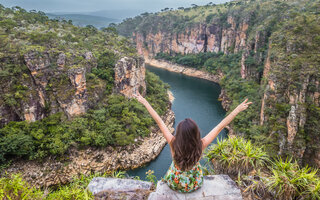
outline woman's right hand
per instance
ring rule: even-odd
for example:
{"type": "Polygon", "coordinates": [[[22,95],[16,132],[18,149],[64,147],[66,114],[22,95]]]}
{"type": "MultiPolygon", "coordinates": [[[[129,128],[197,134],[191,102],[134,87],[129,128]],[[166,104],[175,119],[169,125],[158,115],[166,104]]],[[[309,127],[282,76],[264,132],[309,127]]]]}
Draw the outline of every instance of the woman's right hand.
{"type": "Polygon", "coordinates": [[[137,99],[140,103],[144,104],[148,101],[137,91],[136,94],[133,94],[133,97],[137,99]]]}
{"type": "Polygon", "coordinates": [[[240,112],[246,110],[249,106],[249,105],[253,103],[251,102],[246,102],[249,100],[247,99],[244,101],[235,108],[240,112]]]}

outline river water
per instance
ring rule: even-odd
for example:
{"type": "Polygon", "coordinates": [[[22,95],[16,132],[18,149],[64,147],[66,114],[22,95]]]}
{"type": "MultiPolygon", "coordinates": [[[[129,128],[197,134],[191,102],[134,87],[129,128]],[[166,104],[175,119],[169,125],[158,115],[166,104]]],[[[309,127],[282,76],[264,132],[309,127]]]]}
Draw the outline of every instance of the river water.
{"type": "MultiPolygon", "coordinates": [[[[160,77],[163,82],[168,83],[175,99],[172,105],[172,109],[175,114],[175,121],[174,128],[182,120],[186,118],[192,118],[198,125],[200,129],[202,138],[224,118],[226,112],[223,109],[220,101],[217,100],[220,93],[220,87],[218,84],[205,80],[193,77],[191,77],[178,73],[171,72],[166,70],[153,67],[147,65],[146,68],[160,77]]],[[[158,180],[165,175],[172,161],[168,144],[167,144],[157,158],[145,166],[128,172],[129,176],[138,176],[144,180],[146,175],[144,174],[149,170],[153,170],[158,180]]],[[[218,136],[219,139],[225,138],[227,133],[224,129],[218,136]]],[[[216,144],[216,140],[212,142],[216,144]]]]}

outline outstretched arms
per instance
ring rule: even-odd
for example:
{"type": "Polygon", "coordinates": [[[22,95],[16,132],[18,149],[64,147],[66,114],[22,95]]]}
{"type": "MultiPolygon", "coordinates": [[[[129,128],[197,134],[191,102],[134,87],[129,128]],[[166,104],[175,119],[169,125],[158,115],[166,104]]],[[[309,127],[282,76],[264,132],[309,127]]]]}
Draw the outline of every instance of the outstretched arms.
{"type": "Polygon", "coordinates": [[[222,130],[224,128],[242,111],[243,111],[248,108],[249,105],[253,103],[252,102],[248,102],[247,104],[248,99],[245,100],[245,101],[240,104],[225,118],[214,128],[203,138],[202,137],[203,149],[204,149],[213,141],[222,130]]]}
{"type": "Polygon", "coordinates": [[[138,101],[144,105],[154,120],[155,120],[164,136],[169,144],[174,136],[172,135],[167,127],[163,121],[157,113],[148,102],[145,98],[144,98],[138,93],[133,96],[138,100],[138,101]]]}

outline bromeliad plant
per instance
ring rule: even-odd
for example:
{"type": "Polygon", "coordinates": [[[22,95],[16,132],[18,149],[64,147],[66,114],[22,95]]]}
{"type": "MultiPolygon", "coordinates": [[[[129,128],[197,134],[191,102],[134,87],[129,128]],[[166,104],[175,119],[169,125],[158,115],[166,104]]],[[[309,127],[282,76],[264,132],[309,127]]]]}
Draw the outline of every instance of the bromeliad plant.
{"type": "Polygon", "coordinates": [[[266,180],[266,184],[270,192],[274,190],[276,198],[283,199],[293,199],[301,197],[304,197],[304,199],[320,199],[320,180],[317,174],[317,170],[313,169],[308,166],[301,168],[296,161],[292,162],[292,158],[284,160],[281,158],[277,158],[272,164],[270,168],[271,174],[266,180]]]}
{"type": "Polygon", "coordinates": [[[240,175],[248,173],[253,170],[257,170],[265,166],[265,164],[269,161],[269,157],[262,147],[258,147],[254,146],[251,142],[244,139],[240,137],[234,137],[221,141],[217,140],[217,144],[210,146],[207,153],[206,152],[206,156],[214,165],[216,173],[226,173],[234,177],[240,176],[240,175]]]}

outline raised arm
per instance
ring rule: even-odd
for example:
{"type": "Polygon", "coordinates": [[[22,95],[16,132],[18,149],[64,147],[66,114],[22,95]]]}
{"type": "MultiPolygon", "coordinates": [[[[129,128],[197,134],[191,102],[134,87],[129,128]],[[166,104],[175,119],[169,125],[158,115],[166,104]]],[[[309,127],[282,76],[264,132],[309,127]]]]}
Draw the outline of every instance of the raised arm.
{"type": "Polygon", "coordinates": [[[170,143],[173,137],[169,130],[161,118],[148,102],[145,98],[144,98],[138,93],[133,96],[138,100],[138,101],[144,105],[152,117],[156,122],[164,136],[168,143],[170,143]]]}
{"type": "Polygon", "coordinates": [[[253,103],[252,102],[248,102],[247,104],[248,99],[245,100],[245,101],[240,104],[225,118],[215,127],[203,138],[202,137],[203,149],[204,149],[210,144],[225,127],[241,112],[248,108],[249,105],[253,103]]]}

